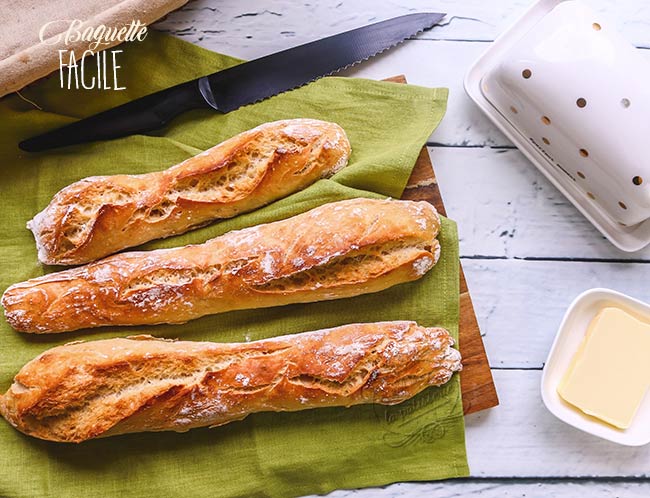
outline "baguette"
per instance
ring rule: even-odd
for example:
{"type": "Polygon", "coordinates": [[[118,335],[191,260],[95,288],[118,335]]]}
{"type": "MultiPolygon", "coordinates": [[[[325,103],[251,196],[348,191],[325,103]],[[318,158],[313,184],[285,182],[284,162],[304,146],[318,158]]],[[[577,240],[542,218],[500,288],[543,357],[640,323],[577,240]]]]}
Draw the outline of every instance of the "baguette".
{"type": "Polygon", "coordinates": [[[122,253],[85,266],[54,273],[13,285],[6,290],[2,298],[6,318],[10,325],[21,332],[48,333],[111,325],[135,325],[183,322],[206,315],[228,311],[343,298],[382,290],[397,284],[421,278],[437,262],[440,246],[436,238],[441,222],[434,208],[426,202],[362,199],[358,198],[324,205],[292,218],[228,233],[200,245],[144,252],[122,253]]]}
{"type": "Polygon", "coordinates": [[[155,239],[182,233],[220,218],[228,218],[257,208],[308,186],[321,178],[331,175],[346,165],[351,149],[344,130],[336,124],[309,119],[295,119],[265,124],[240,134],[202,153],[164,171],[138,175],[123,175],[92,177],[81,180],[58,192],[48,206],[26,225],[35,236],[40,262],[53,265],[75,265],[95,260],[121,250],[155,239]]]}
{"type": "Polygon", "coordinates": [[[16,376],[12,385],[0,400],[0,412],[19,431],[38,438],[62,442],[80,442],[88,439],[142,431],[183,431],[202,426],[220,426],[259,411],[293,411],[321,407],[348,406],[365,403],[396,404],[408,399],[429,386],[439,386],[448,382],[454,372],[461,369],[460,353],[451,347],[454,340],[444,328],[423,328],[413,322],[398,321],[350,325],[247,343],[224,344],[201,342],[157,340],[148,336],[75,343],[50,349],[25,365],[16,376]]]}

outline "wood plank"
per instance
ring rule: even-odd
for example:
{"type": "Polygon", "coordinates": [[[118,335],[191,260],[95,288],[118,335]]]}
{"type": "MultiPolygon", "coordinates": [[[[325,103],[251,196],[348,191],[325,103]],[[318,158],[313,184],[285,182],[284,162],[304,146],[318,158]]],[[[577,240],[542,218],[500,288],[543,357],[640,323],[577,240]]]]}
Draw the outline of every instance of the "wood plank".
{"type": "Polygon", "coordinates": [[[636,480],[623,481],[617,480],[578,481],[527,479],[522,482],[516,479],[460,479],[462,480],[424,483],[400,483],[381,488],[371,488],[360,490],[340,490],[327,494],[327,498],[390,498],[421,497],[452,498],[478,496],[482,498],[502,498],[506,497],[521,498],[574,498],[580,496],[591,498],[612,498],[613,496],[629,498],[647,498],[650,494],[650,483],[636,480]]]}
{"type": "Polygon", "coordinates": [[[609,243],[582,215],[519,151],[485,148],[455,148],[435,147],[428,149],[436,165],[436,174],[440,181],[442,193],[449,215],[459,223],[461,256],[472,257],[479,255],[489,257],[563,259],[567,258],[625,260],[650,260],[650,247],[635,253],[622,252],[609,243]]]}
{"type": "Polygon", "coordinates": [[[494,370],[494,375],[499,388],[502,404],[499,408],[466,416],[466,431],[468,458],[472,476],[485,478],[502,477],[545,478],[585,478],[594,477],[605,478],[614,476],[619,478],[650,477],[650,445],[639,447],[627,447],[601,439],[578,430],[556,418],[544,407],[540,393],[541,371],[530,371],[494,370]]]}
{"type": "MultiPolygon", "coordinates": [[[[174,32],[195,43],[208,42],[242,58],[260,57],[260,48],[266,54],[367,24],[416,11],[448,12],[447,18],[436,28],[419,36],[424,39],[492,41],[531,5],[531,0],[501,0],[497,3],[480,0],[464,0],[458,3],[445,0],[322,0],[318,2],[298,3],[291,0],[267,0],[263,3],[256,0],[194,0],[156,25],[156,29],[174,32]]],[[[650,4],[646,2],[612,2],[608,0],[584,0],[586,4],[600,14],[605,20],[609,19],[631,42],[641,46],[650,46],[650,4]]]]}
{"type": "Polygon", "coordinates": [[[650,289],[647,283],[650,270],[648,264],[587,262],[500,260],[466,260],[461,261],[468,278],[491,366],[495,368],[542,368],[564,314],[575,297],[588,288],[604,286],[630,295],[643,301],[650,302],[650,289]]]}
{"type": "MultiPolygon", "coordinates": [[[[464,414],[469,414],[493,407],[499,403],[476,316],[462,266],[460,264],[460,298],[459,348],[463,357],[463,365],[464,369],[461,375],[461,386],[464,414]]],[[[426,147],[423,147],[415,165],[402,198],[412,200],[425,200],[433,204],[442,215],[446,215],[445,209],[432,165],[426,147]]],[[[405,76],[396,76],[388,79],[393,82],[406,83],[405,76]]]]}

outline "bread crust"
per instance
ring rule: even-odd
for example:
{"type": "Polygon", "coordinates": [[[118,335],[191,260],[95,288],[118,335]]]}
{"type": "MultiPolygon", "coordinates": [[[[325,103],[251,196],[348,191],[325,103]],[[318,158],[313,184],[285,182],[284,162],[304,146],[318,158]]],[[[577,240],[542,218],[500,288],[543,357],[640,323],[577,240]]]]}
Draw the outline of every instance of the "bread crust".
{"type": "Polygon", "coordinates": [[[0,399],[0,412],[16,428],[26,434],[51,441],[78,442],[93,438],[142,431],[184,431],[197,427],[222,425],[260,411],[294,411],[317,407],[348,406],[365,403],[396,404],[408,399],[427,387],[444,385],[461,368],[460,353],[452,347],[454,341],[446,329],[421,327],[414,322],[397,321],[351,325],[253,342],[224,344],[200,342],[157,340],[148,336],[75,343],[50,349],[25,365],[16,376],[13,384],[0,399]]]}
{"type": "Polygon", "coordinates": [[[400,283],[419,279],[438,261],[440,246],[436,239],[440,226],[440,220],[434,208],[425,202],[367,199],[359,198],[324,205],[288,219],[228,233],[203,244],[155,251],[122,253],[85,266],[54,273],[13,285],[6,290],[2,298],[6,319],[17,331],[39,333],[61,332],[108,325],[136,325],[183,322],[206,315],[228,311],[343,298],[379,291],[400,283]]]}
{"type": "Polygon", "coordinates": [[[182,233],[217,219],[227,218],[252,210],[304,188],[321,178],[330,176],[346,165],[350,152],[350,145],[343,129],[337,124],[310,119],[294,119],[268,123],[242,133],[165,171],[136,175],[95,176],[81,180],[59,191],[45,209],[34,217],[27,225],[35,236],[39,260],[50,265],[73,265],[85,263],[151,240],[182,233]]]}

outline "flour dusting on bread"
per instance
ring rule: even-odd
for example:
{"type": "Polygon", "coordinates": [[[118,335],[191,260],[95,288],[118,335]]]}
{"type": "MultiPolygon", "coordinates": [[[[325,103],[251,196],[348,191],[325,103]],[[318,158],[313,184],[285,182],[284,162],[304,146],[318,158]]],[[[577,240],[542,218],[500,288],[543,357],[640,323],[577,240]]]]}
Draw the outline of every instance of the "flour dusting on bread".
{"type": "Polygon", "coordinates": [[[336,124],[310,119],[294,119],[267,123],[240,134],[179,164],[161,172],[133,175],[98,176],[80,180],[57,193],[45,210],[37,214],[26,226],[34,233],[40,261],[47,264],[82,264],[154,239],[178,234],[218,219],[229,218],[262,206],[306,187],[320,179],[331,176],[346,165],[350,154],[350,145],[343,129],[336,124]]]}
{"type": "Polygon", "coordinates": [[[440,227],[440,220],[434,208],[425,202],[366,199],[360,198],[327,204],[285,220],[228,233],[202,244],[163,250],[119,254],[85,266],[47,275],[11,286],[4,293],[2,301],[7,319],[15,329],[26,332],[60,332],[107,325],[136,325],[183,322],[206,315],[240,309],[257,308],[342,298],[380,291],[397,284],[421,278],[437,261],[441,245],[436,238],[440,227]]]}
{"type": "Polygon", "coordinates": [[[340,327],[246,343],[226,344],[161,340],[145,337],[76,343],[50,349],[24,366],[5,395],[0,397],[0,412],[17,429],[32,436],[53,441],[78,442],[93,438],[133,432],[171,430],[181,432],[197,427],[223,425],[259,411],[289,411],[332,406],[348,406],[365,403],[393,404],[402,402],[428,387],[444,385],[461,368],[460,353],[453,347],[453,339],[445,329],[421,327],[414,322],[398,321],[345,325],[340,327]]]}

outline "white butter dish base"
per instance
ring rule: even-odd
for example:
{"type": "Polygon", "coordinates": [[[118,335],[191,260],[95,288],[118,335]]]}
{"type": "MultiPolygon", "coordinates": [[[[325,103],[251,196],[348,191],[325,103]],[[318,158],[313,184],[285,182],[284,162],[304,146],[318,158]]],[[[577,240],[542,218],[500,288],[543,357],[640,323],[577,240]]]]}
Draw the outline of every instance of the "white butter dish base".
{"type": "Polygon", "coordinates": [[[650,134],[650,93],[646,90],[650,77],[650,66],[607,22],[575,0],[541,0],[492,44],[467,73],[464,84],[467,93],[496,125],[608,240],[621,250],[631,252],[639,250],[650,243],[650,164],[647,160],[646,143],[650,134]]]}
{"type": "Polygon", "coordinates": [[[638,446],[650,443],[650,395],[646,394],[629,428],[623,431],[585,414],[562,399],[557,392],[557,388],[577,352],[591,322],[601,309],[612,306],[620,308],[638,318],[650,322],[650,305],[609,289],[596,288],[584,292],[573,301],[566,313],[558,331],[543,370],[541,389],[544,405],[559,419],[579,429],[594,435],[623,445],[638,446]]]}

